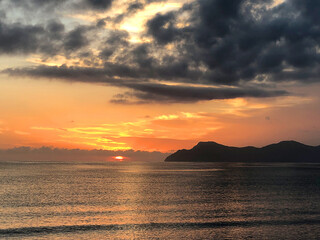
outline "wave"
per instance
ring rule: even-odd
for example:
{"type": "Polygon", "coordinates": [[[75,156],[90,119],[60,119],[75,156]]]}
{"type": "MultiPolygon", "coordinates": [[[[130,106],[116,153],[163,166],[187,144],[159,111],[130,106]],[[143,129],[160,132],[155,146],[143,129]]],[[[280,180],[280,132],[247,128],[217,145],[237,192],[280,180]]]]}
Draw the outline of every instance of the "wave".
{"type": "Polygon", "coordinates": [[[17,235],[49,234],[64,233],[68,233],[86,231],[98,231],[102,230],[107,231],[135,230],[142,230],[165,229],[191,229],[208,228],[231,227],[251,227],[267,225],[305,225],[320,224],[320,220],[316,219],[308,219],[306,220],[270,220],[248,221],[231,221],[209,222],[204,222],[196,223],[192,222],[170,223],[155,223],[133,224],[126,224],[104,225],[74,225],[52,226],[28,227],[16,228],[0,229],[0,236],[17,235]]]}

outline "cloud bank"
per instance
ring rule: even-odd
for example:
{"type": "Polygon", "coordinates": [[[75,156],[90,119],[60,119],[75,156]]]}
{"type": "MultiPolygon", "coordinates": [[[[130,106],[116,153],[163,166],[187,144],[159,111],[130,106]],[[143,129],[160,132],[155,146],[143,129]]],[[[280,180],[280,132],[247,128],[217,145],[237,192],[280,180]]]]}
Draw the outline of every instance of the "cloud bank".
{"type": "Polygon", "coordinates": [[[128,150],[124,151],[95,150],[68,149],[45,147],[38,148],[22,147],[16,147],[18,148],[4,149],[0,150],[0,161],[38,162],[44,161],[49,162],[102,162],[115,161],[114,157],[119,155],[124,157],[124,161],[162,161],[170,154],[168,153],[139,151],[128,150]]]}

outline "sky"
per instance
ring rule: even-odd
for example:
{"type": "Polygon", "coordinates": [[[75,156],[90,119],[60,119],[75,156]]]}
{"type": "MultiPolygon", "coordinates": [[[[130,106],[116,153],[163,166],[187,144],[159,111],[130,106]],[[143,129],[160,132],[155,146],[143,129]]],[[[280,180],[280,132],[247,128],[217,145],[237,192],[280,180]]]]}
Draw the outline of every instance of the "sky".
{"type": "Polygon", "coordinates": [[[70,149],[116,151],[140,151],[169,153],[182,148],[190,148],[200,141],[212,141],[231,146],[262,146],[284,140],[294,140],[313,145],[320,145],[320,2],[316,0],[149,0],[119,1],[109,0],[0,0],[0,149],[47,149],[70,149]]]}

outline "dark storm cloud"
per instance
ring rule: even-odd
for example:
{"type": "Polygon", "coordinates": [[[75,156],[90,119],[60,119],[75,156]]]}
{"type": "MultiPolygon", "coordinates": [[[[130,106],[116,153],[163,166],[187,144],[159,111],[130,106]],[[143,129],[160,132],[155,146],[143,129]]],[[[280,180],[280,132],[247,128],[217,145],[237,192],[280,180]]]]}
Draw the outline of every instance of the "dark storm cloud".
{"type": "Polygon", "coordinates": [[[147,25],[148,29],[148,33],[152,35],[159,43],[164,44],[174,41],[179,35],[179,30],[175,27],[174,26],[175,15],[171,12],[163,15],[162,14],[158,14],[152,19],[148,21],[147,25]]]}
{"type": "Polygon", "coordinates": [[[129,36],[128,32],[119,30],[112,30],[114,31],[109,31],[108,37],[106,39],[103,44],[103,46],[100,52],[99,56],[103,59],[107,60],[110,56],[120,48],[127,48],[129,44],[129,36]]]}
{"type": "Polygon", "coordinates": [[[48,31],[53,34],[55,35],[59,35],[64,32],[65,28],[65,27],[62,23],[55,21],[50,21],[47,26],[48,31]]]}
{"type": "Polygon", "coordinates": [[[133,12],[137,10],[140,10],[144,8],[144,4],[141,2],[137,1],[132,3],[128,6],[127,11],[129,12],[133,12]]]}
{"type": "Polygon", "coordinates": [[[68,0],[22,0],[24,1],[18,0],[6,0],[8,1],[3,0],[2,2],[8,2],[16,7],[19,7],[29,11],[36,11],[40,9],[42,10],[46,9],[45,10],[51,11],[55,8],[60,6],[68,2],[68,0]]]}
{"type": "Polygon", "coordinates": [[[37,78],[37,77],[42,78],[52,78],[69,80],[74,81],[82,81],[91,82],[94,78],[94,82],[100,82],[105,81],[105,71],[94,68],[69,67],[65,65],[59,66],[60,67],[54,66],[49,66],[44,65],[34,68],[12,69],[7,69],[3,72],[15,76],[19,75],[20,76],[31,76],[37,78]]]}
{"type": "Polygon", "coordinates": [[[129,104],[131,103],[130,99],[134,97],[138,99],[138,101],[134,103],[148,103],[152,102],[173,103],[181,103],[203,101],[221,99],[229,99],[241,97],[247,97],[262,98],[288,95],[288,92],[279,90],[267,90],[252,88],[223,88],[225,87],[218,88],[208,87],[188,86],[170,85],[151,83],[130,83],[129,81],[120,84],[136,91],[132,92],[128,92],[124,94],[119,94],[115,95],[111,101],[114,103],[129,104]]]}
{"type": "MultiPolygon", "coordinates": [[[[40,9],[43,10],[52,11],[56,8],[62,7],[66,7],[70,10],[83,10],[88,8],[89,9],[101,11],[101,10],[105,10],[111,7],[112,3],[112,0],[22,0],[24,1],[18,0],[7,0],[10,4],[14,4],[15,7],[20,7],[25,9],[26,10],[36,10],[40,9]]],[[[5,2],[5,0],[2,1],[5,2]]]]}
{"type": "MultiPolygon", "coordinates": [[[[131,61],[135,61],[135,65],[130,65],[126,63],[116,62],[118,63],[109,62],[105,62],[103,68],[68,66],[64,65],[60,66],[48,66],[42,65],[34,67],[18,68],[12,68],[2,71],[13,76],[29,76],[46,78],[44,77],[68,80],[69,79],[73,81],[78,79],[80,81],[85,81],[94,83],[104,81],[100,78],[104,77],[108,83],[112,78],[115,81],[121,81],[117,78],[131,79],[138,81],[147,81],[147,79],[159,79],[171,81],[176,80],[188,78],[190,83],[191,79],[196,79],[201,76],[202,72],[189,69],[188,64],[184,62],[175,62],[169,61],[163,64],[160,64],[154,59],[145,54],[144,49],[139,47],[130,52],[131,61]]],[[[99,56],[101,57],[108,58],[107,54],[112,54],[113,52],[108,53],[103,51],[99,56]],[[100,55],[105,53],[104,57],[100,55]]]]}
{"type": "Polygon", "coordinates": [[[128,32],[119,30],[115,30],[113,31],[109,31],[109,35],[105,42],[106,44],[110,46],[119,45],[126,45],[127,47],[128,43],[129,36],[128,32]]]}
{"type": "Polygon", "coordinates": [[[7,69],[6,73],[14,75],[23,75],[35,77],[45,77],[69,80],[73,81],[86,82],[105,83],[109,85],[124,88],[130,89],[133,91],[115,95],[111,102],[116,103],[130,104],[131,103],[149,103],[153,102],[170,103],[184,103],[218,99],[228,99],[242,97],[247,97],[264,98],[269,97],[284,96],[289,94],[288,92],[281,90],[260,89],[249,87],[239,87],[235,88],[217,87],[218,88],[210,87],[189,86],[177,85],[169,85],[156,83],[146,80],[136,80],[139,71],[135,71],[120,65],[109,65],[110,68],[100,69],[90,68],[70,67],[64,66],[58,67],[43,66],[35,68],[15,69],[7,69]],[[116,75],[124,78],[119,79],[109,75],[116,75]],[[139,100],[131,102],[131,98],[139,100]]]}
{"type": "Polygon", "coordinates": [[[112,21],[112,22],[117,23],[121,23],[125,18],[130,16],[135,13],[139,10],[143,10],[144,9],[146,5],[144,3],[137,1],[136,2],[130,3],[127,8],[125,12],[117,15],[112,21]]]}
{"type": "Polygon", "coordinates": [[[126,18],[131,16],[139,11],[140,11],[144,9],[149,5],[153,3],[162,2],[166,1],[164,0],[144,0],[138,1],[128,1],[128,3],[125,11],[112,17],[109,17],[111,16],[101,19],[99,19],[97,23],[97,26],[106,26],[106,22],[108,22],[112,24],[116,24],[116,25],[124,21],[126,18]]]}
{"type": "Polygon", "coordinates": [[[118,24],[124,21],[125,18],[131,16],[140,10],[142,10],[150,3],[146,1],[132,1],[134,2],[129,2],[127,6],[125,11],[112,17],[109,16],[109,17],[102,19],[99,20],[97,24],[99,26],[105,26],[107,21],[113,24],[118,24]]]}
{"type": "Polygon", "coordinates": [[[19,24],[15,24],[9,25],[4,23],[0,21],[0,52],[8,54],[11,53],[31,53],[35,52],[40,48],[39,41],[44,37],[45,33],[45,29],[41,26],[26,26],[19,24]]]}
{"type": "Polygon", "coordinates": [[[63,48],[66,54],[71,51],[76,51],[88,45],[89,41],[87,37],[87,33],[90,29],[86,27],[80,26],[65,33],[65,26],[61,23],[57,21],[49,21],[45,26],[41,25],[23,25],[18,23],[8,24],[0,21],[0,53],[11,54],[18,54],[41,53],[48,56],[48,55],[52,56],[63,53],[63,48]]]}
{"type": "Polygon", "coordinates": [[[110,7],[112,3],[112,0],[83,0],[83,2],[92,8],[98,10],[104,10],[110,7]]]}
{"type": "MultiPolygon", "coordinates": [[[[125,103],[130,102],[130,98],[143,102],[193,102],[205,100],[234,98],[239,97],[269,97],[287,95],[286,91],[276,90],[279,83],[287,81],[301,84],[320,81],[320,3],[316,0],[288,0],[275,7],[270,7],[272,0],[198,0],[184,6],[178,10],[156,15],[147,21],[145,35],[155,40],[144,44],[130,42],[130,34],[125,31],[107,29],[109,23],[115,26],[133,13],[156,1],[132,1],[125,7],[126,11],[113,18],[101,19],[95,26],[87,27],[80,26],[67,31],[57,19],[45,25],[26,26],[19,24],[0,24],[0,53],[30,53],[39,52],[47,55],[62,54],[80,57],[88,67],[64,66],[57,67],[37,66],[31,68],[9,69],[3,71],[12,75],[54,78],[75,81],[102,82],[133,91],[118,96],[112,101],[125,103]],[[154,80],[181,83],[207,84],[218,88],[205,88],[167,85],[163,84],[151,84],[154,80]],[[92,40],[98,42],[98,53],[94,56],[89,47],[92,40]],[[102,33],[98,35],[91,28],[102,33]]],[[[75,1],[91,9],[105,9],[110,7],[111,1],[83,1],[75,1]]]]}
{"type": "Polygon", "coordinates": [[[316,0],[306,0],[302,1],[298,0],[292,0],[290,1],[294,4],[297,9],[299,9],[304,16],[305,17],[312,20],[317,22],[317,25],[319,25],[320,17],[319,11],[320,7],[320,2],[316,0]]]}
{"type": "Polygon", "coordinates": [[[190,62],[202,63],[209,68],[207,81],[223,84],[236,85],[241,81],[252,81],[262,75],[267,75],[268,79],[274,81],[293,80],[302,81],[301,74],[307,69],[315,73],[319,66],[320,58],[319,54],[320,26],[319,16],[320,8],[318,1],[312,0],[305,1],[289,0],[281,5],[274,8],[269,9],[264,5],[271,2],[266,1],[230,0],[198,0],[198,6],[193,12],[193,17],[188,31],[183,31],[184,35],[181,39],[181,28],[176,27],[175,22],[181,11],[168,13],[162,15],[158,14],[148,22],[148,32],[159,44],[176,43],[183,44],[191,55],[180,52],[190,62]],[[291,78],[285,79],[281,77],[288,68],[291,72],[291,78]]]}
{"type": "Polygon", "coordinates": [[[77,50],[89,44],[89,42],[86,35],[86,31],[89,29],[82,27],[78,27],[69,32],[66,37],[64,41],[64,46],[67,51],[72,51],[77,50]]]}

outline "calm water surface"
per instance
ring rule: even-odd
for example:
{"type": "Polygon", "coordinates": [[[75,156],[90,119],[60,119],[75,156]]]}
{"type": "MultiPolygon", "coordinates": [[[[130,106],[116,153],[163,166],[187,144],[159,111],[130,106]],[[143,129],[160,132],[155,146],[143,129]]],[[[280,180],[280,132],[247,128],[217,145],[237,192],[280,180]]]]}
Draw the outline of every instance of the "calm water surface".
{"type": "Polygon", "coordinates": [[[7,239],[320,239],[320,165],[269,164],[265,165],[261,164],[252,165],[244,164],[202,163],[122,163],[85,164],[49,163],[0,163],[0,239],[7,239]]]}

